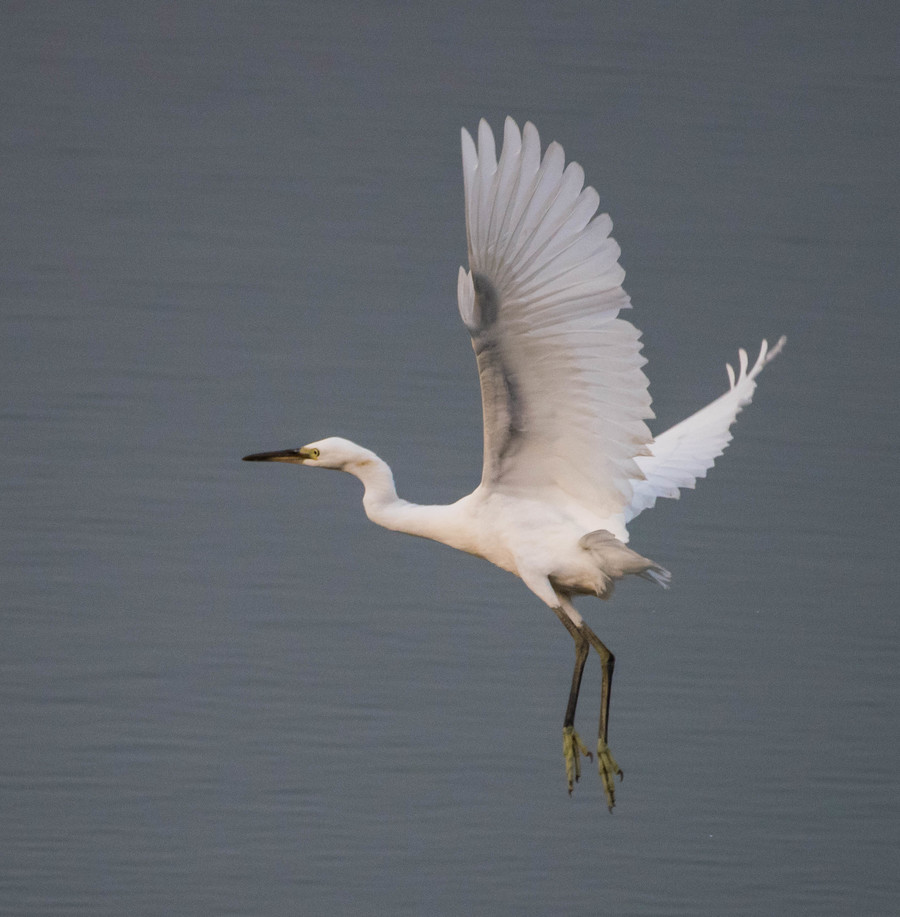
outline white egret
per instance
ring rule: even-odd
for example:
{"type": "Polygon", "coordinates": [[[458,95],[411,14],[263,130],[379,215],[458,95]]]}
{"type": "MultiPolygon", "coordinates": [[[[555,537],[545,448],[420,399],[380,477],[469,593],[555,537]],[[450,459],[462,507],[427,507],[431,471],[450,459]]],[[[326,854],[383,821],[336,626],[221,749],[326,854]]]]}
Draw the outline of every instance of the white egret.
{"type": "Polygon", "coordinates": [[[580,755],[592,756],[573,727],[582,672],[591,646],[601,658],[602,688],[597,754],[599,770],[610,810],[614,804],[614,776],[623,774],[608,747],[609,704],[614,657],[571,604],[573,595],[611,596],[615,580],[632,573],[668,587],[670,572],[627,547],[627,523],[661,497],[676,498],[706,473],[731,439],[729,429],[741,408],[751,401],[759,372],[782,348],[784,337],[770,350],[764,340],[752,368],[741,349],[738,375],[728,366],[730,389],[707,406],[654,439],[645,422],[653,416],[638,331],[618,314],[630,305],[608,215],[595,216],[600,200],[576,162],[566,166],[562,146],[552,142],[542,157],[538,130],[528,122],[523,131],[508,117],[498,163],[493,135],[485,120],[480,121],[477,146],[465,129],[462,138],[469,271],[459,268],[458,307],[475,349],[482,393],[484,450],[482,479],[475,491],[450,505],[415,505],[398,497],[390,467],[373,452],[342,438],[330,437],[299,448],[245,456],[248,461],[286,462],[350,472],[364,483],[363,505],[370,520],[389,529],[428,538],[483,558],[516,575],[556,614],[575,640],[575,664],[563,729],[563,746],[569,793],[580,776],[580,755]]]}

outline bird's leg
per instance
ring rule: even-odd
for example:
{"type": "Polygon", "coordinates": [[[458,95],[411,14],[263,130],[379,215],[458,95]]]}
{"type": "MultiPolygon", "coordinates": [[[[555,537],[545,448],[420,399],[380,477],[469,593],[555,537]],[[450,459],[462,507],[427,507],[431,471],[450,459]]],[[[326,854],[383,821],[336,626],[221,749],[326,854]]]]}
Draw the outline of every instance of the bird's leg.
{"type": "Polygon", "coordinates": [[[592,755],[574,728],[574,718],[583,670],[589,651],[589,642],[578,634],[575,644],[575,665],[573,673],[571,688],[564,721],[563,734],[563,748],[568,785],[568,793],[572,794],[574,785],[580,778],[580,756],[584,755],[592,759],[592,755]]]}
{"type": "Polygon", "coordinates": [[[553,608],[575,640],[575,666],[573,671],[572,682],[563,727],[563,747],[569,794],[573,793],[574,783],[580,779],[580,756],[593,757],[574,728],[574,719],[583,671],[589,652],[589,641],[580,633],[579,629],[562,608],[553,608]]]}
{"type": "Polygon", "coordinates": [[[598,736],[598,768],[605,790],[610,812],[615,804],[614,777],[617,773],[621,780],[624,773],[611,754],[608,743],[609,710],[612,678],[615,661],[615,657],[597,636],[586,624],[582,623],[581,630],[585,638],[597,652],[601,660],[602,676],[601,707],[598,736]]]}

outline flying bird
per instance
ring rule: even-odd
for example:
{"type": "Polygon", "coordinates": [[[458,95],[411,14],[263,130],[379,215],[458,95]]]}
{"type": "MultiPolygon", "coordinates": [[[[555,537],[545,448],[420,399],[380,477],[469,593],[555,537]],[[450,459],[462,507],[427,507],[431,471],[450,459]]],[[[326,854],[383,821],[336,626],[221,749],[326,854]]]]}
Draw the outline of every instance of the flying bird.
{"type": "Polygon", "coordinates": [[[742,348],[737,373],[727,364],[730,388],[706,407],[654,438],[645,422],[653,416],[638,331],[619,314],[630,305],[608,214],[597,215],[599,197],[576,162],[566,165],[563,148],[554,141],[542,156],[538,130],[528,122],[522,131],[507,117],[499,161],[492,131],[482,119],[476,143],[465,129],[461,130],[469,269],[459,268],[457,305],[475,351],[482,396],[484,453],[482,480],[472,493],[449,505],[416,505],[398,497],[390,466],[372,451],[340,437],[329,437],[298,448],[247,455],[244,460],[284,462],[345,471],[359,478],[364,487],[363,506],[369,519],[385,528],[428,538],[485,559],[516,576],[553,611],[575,640],[575,664],[563,725],[563,750],[569,793],[580,776],[580,756],[593,757],[573,726],[582,674],[591,648],[598,654],[603,678],[596,756],[609,810],[615,805],[615,776],[623,774],[608,746],[609,708],[614,656],[573,607],[573,595],[611,596],[616,580],[633,574],[668,588],[670,571],[628,547],[627,523],[661,497],[675,498],[705,475],[731,440],[730,428],[740,410],[752,400],[758,374],[782,349],[784,337],[770,350],[764,340],[752,368],[742,348]]]}

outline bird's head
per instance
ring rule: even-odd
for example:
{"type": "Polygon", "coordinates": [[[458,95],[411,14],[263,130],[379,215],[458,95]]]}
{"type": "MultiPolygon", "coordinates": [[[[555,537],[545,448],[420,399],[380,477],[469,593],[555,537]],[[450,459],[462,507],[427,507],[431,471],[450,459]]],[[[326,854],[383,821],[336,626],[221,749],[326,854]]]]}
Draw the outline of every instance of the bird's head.
{"type": "Polygon", "coordinates": [[[330,437],[299,448],[253,454],[244,457],[243,461],[272,461],[292,463],[324,468],[352,471],[376,459],[374,453],[348,440],[338,437],[330,437]]]}

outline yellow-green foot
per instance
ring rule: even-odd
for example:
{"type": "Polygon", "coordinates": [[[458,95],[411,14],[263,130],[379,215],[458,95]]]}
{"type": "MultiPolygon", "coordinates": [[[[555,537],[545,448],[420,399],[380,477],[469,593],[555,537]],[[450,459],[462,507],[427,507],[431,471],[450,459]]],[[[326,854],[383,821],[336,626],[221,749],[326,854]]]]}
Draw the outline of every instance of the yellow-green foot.
{"type": "Polygon", "coordinates": [[[617,773],[621,781],[623,777],[623,772],[613,757],[605,740],[599,737],[597,746],[598,764],[598,769],[607,798],[608,807],[611,812],[615,804],[614,777],[617,773]]]}
{"type": "Polygon", "coordinates": [[[584,755],[592,760],[593,756],[572,726],[568,726],[563,728],[563,748],[568,785],[568,793],[572,794],[574,785],[580,778],[580,756],[584,755]]]}

